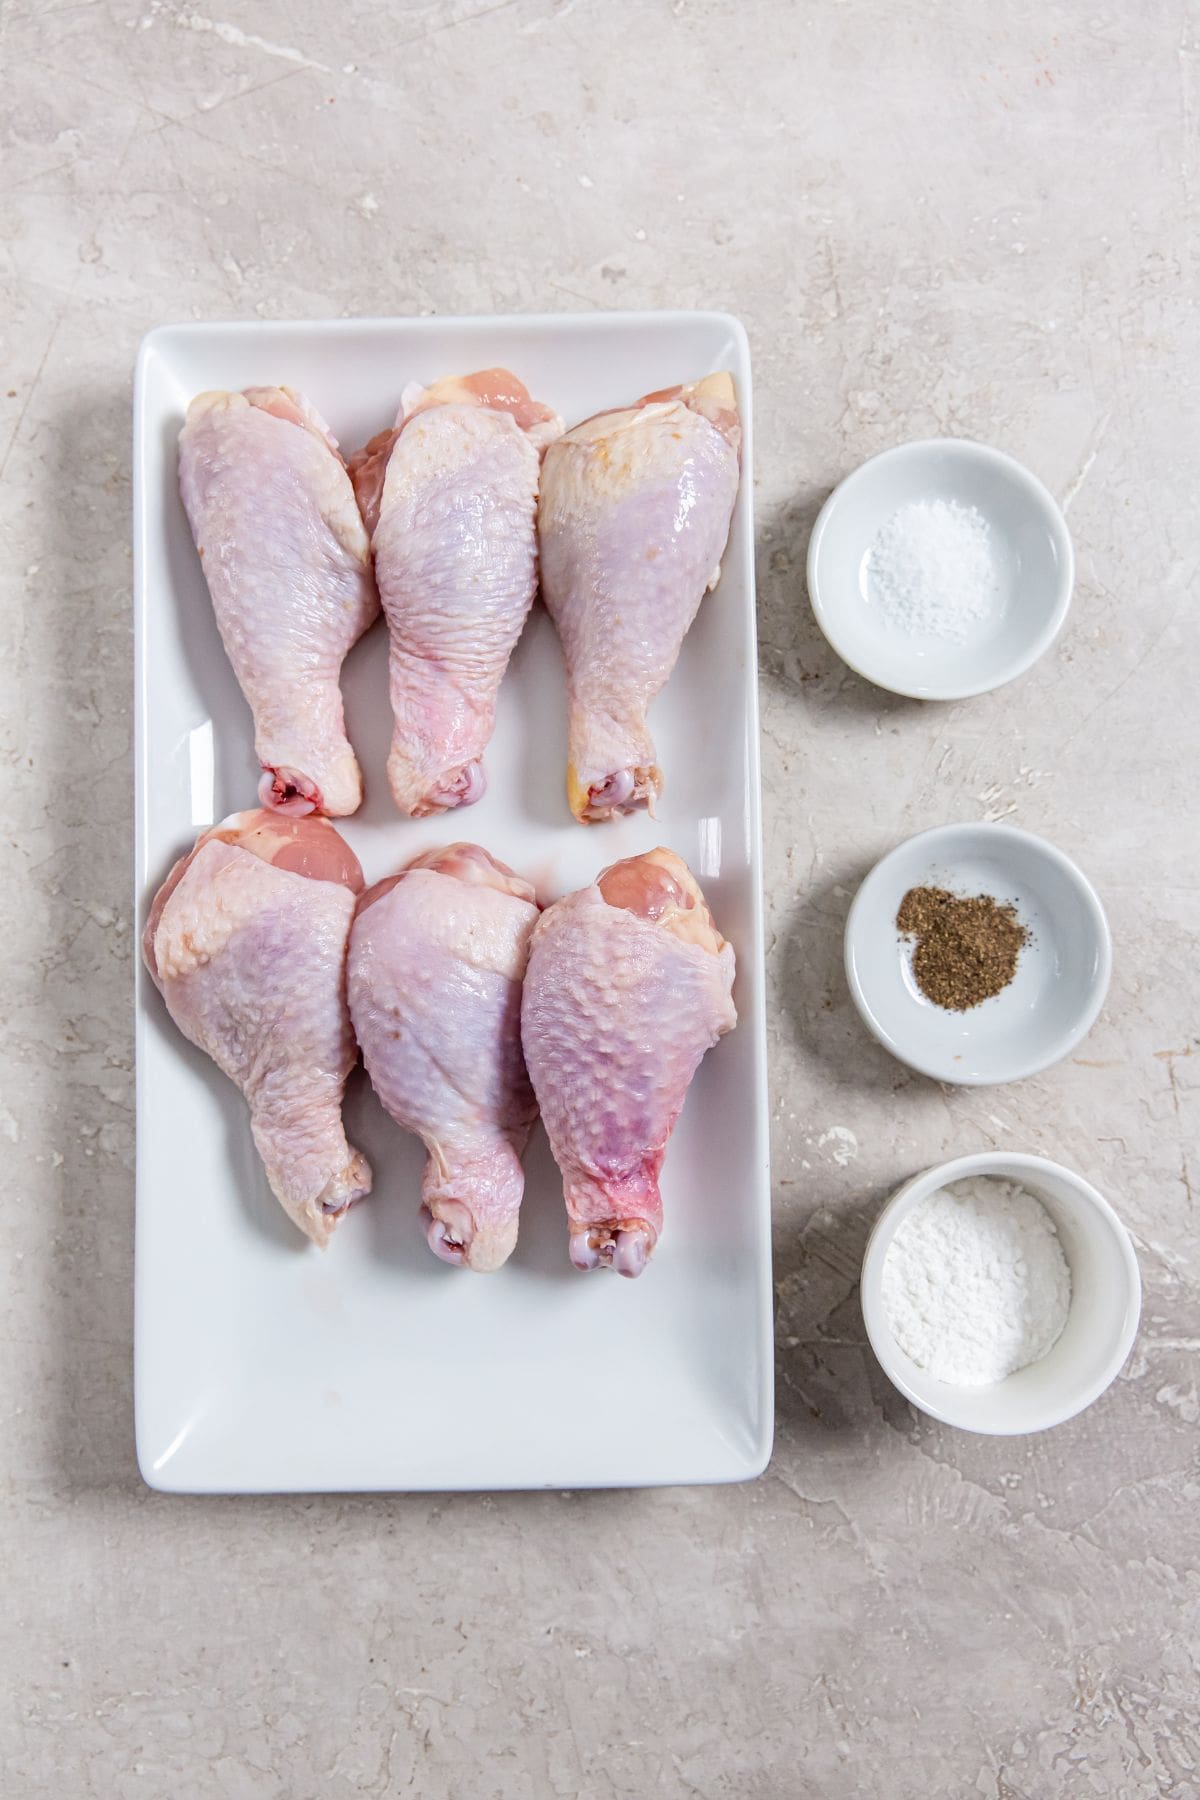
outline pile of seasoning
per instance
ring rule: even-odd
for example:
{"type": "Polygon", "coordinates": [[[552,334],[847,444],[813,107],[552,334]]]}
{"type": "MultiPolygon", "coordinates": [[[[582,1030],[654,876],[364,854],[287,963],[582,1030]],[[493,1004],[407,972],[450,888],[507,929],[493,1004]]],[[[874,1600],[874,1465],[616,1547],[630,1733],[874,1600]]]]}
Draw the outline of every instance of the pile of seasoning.
{"type": "Polygon", "coordinates": [[[981,1386],[998,1381],[1042,1358],[1060,1338],[1069,1314],[1072,1286],[1071,1273],[1054,1221],[1036,1195],[1015,1182],[987,1175],[964,1179],[929,1195],[903,1219],[889,1248],[882,1271],[882,1298],[888,1325],[904,1353],[935,1378],[960,1386],[981,1386]]]}
{"type": "Polygon", "coordinates": [[[1010,903],[1001,903],[989,896],[962,897],[940,887],[924,886],[910,889],[903,898],[895,921],[899,932],[917,939],[912,960],[913,975],[922,993],[935,1004],[950,1011],[967,1011],[1007,988],[1015,975],[1019,954],[1029,935],[1010,903]]]}
{"type": "Polygon", "coordinates": [[[911,636],[930,636],[960,643],[999,605],[999,574],[988,522],[977,508],[939,498],[916,501],[899,509],[879,528],[868,556],[867,569],[870,596],[891,625],[911,636]]]}

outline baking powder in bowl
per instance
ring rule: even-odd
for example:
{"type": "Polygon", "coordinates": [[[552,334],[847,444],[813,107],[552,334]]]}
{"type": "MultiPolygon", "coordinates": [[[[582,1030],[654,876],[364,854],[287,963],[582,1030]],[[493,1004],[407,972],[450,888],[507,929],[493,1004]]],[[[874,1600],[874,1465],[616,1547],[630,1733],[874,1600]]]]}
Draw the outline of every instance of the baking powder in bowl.
{"type": "Polygon", "coordinates": [[[959,1181],[928,1196],[903,1219],[888,1249],[882,1272],[882,1302],[890,1330],[905,1353],[931,1376],[958,1386],[983,1386],[1000,1380],[1046,1355],[1063,1332],[1071,1301],[1071,1275],[1053,1220],[1038,1198],[1015,1182],[980,1175],[959,1181]]]}

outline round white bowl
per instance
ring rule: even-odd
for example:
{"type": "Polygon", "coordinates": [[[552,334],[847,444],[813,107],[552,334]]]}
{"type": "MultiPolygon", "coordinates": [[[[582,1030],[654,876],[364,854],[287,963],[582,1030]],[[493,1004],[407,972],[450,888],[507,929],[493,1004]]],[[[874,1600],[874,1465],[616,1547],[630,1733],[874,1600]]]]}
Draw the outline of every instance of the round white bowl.
{"type": "Polygon", "coordinates": [[[1065,1167],[1036,1155],[985,1153],[962,1157],[931,1169],[905,1183],[883,1207],[868,1241],[861,1274],[861,1304],[869,1341],[888,1378],[918,1409],[956,1428],[994,1435],[1014,1435],[1041,1431],[1075,1416],[1107,1390],[1128,1357],[1139,1323],[1141,1295],[1139,1268],[1129,1235],[1112,1207],[1094,1187],[1065,1167]],[[888,1250],[901,1221],[934,1190],[971,1176],[997,1176],[1019,1183],[1039,1198],[1055,1222],[1072,1277],[1072,1297],[1066,1325],[1056,1344],[1038,1361],[995,1384],[961,1388],[932,1377],[904,1353],[889,1327],[882,1299],[882,1272],[888,1250]]]}
{"type": "Polygon", "coordinates": [[[829,643],[853,670],[879,686],[910,698],[953,701],[989,691],[1024,673],[1052,644],[1066,620],[1074,579],[1074,553],[1065,518],[1051,494],[1031,472],[1005,453],[965,438],[906,443],[868,460],[837,487],[820,512],[810,542],[807,565],[808,591],[815,617],[829,643]],[[995,601],[983,618],[971,624],[963,642],[909,632],[889,620],[870,594],[869,557],[875,535],[898,509],[914,501],[940,499],[976,508],[989,524],[998,577],[995,601]]]}
{"type": "Polygon", "coordinates": [[[979,823],[938,827],[911,838],[881,859],[863,882],[851,906],[845,930],[845,966],[852,998],[868,1030],[897,1058],[935,1080],[965,1085],[997,1085],[1033,1075],[1065,1057],[1087,1035],[1103,1004],[1111,974],[1111,940],[1103,908],[1087,879],[1063,853],[1041,838],[1007,825],[979,823]],[[942,886],[964,896],[988,894],[999,902],[1011,902],[1028,933],[1012,982],[1000,993],[963,1013],[943,1009],[921,993],[911,967],[916,940],[900,936],[896,912],[910,887],[942,886]]]}

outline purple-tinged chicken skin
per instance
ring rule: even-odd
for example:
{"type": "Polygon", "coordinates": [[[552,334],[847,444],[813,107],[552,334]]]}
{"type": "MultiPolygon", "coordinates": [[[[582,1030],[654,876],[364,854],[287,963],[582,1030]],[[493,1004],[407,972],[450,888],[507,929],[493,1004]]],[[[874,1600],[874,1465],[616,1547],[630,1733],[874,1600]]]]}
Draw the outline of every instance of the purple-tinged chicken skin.
{"type": "Polygon", "coordinates": [[[487,788],[482,757],[493,732],[498,689],[535,597],[537,585],[536,508],[541,448],[562,429],[561,421],[506,370],[492,369],[405,390],[397,423],[352,457],[349,466],[372,539],[379,588],[390,634],[389,682],[394,724],[387,774],[396,806],[408,816],[426,816],[476,802],[487,788]]]}
{"type": "Polygon", "coordinates": [[[601,413],[565,433],[546,451],[540,488],[539,527],[542,592],[563,644],[568,682],[568,801],[575,817],[588,824],[653,806],[664,781],[646,723],[647,708],[668,679],[704,594],[717,584],[739,482],[740,425],[731,375],[723,373],[647,396],[632,407],[601,413]]]}
{"type": "Polygon", "coordinates": [[[358,1056],[344,993],[347,940],[363,876],[356,857],[328,821],[313,817],[283,818],[266,809],[232,815],[205,833],[169,873],[153,900],[143,938],[143,958],[176,1026],[241,1089],[249,1105],[252,1134],[274,1193],[294,1223],[315,1243],[325,1247],[340,1217],[372,1188],[367,1160],[347,1142],[341,1112],[345,1082],[358,1056]]]}
{"type": "Polygon", "coordinates": [[[732,997],[734,953],[716,928],[703,894],[683,860],[662,848],[614,864],[589,886],[548,907],[534,930],[523,997],[522,1030],[526,1059],[553,1153],[562,1173],[572,1262],[583,1271],[609,1266],[626,1277],[638,1277],[655,1249],[664,1221],[658,1179],[668,1143],[695,1071],[707,1050],[737,1022],[732,997]]]}
{"type": "Polygon", "coordinates": [[[398,875],[382,881],[361,897],[351,936],[348,985],[352,1018],[370,1078],[386,1110],[402,1127],[419,1135],[429,1153],[421,1186],[429,1246],[442,1260],[482,1272],[500,1267],[515,1247],[524,1180],[520,1159],[537,1112],[520,1045],[521,993],[531,934],[539,912],[532,887],[476,845],[460,843],[419,857],[398,875]]]}
{"type": "Polygon", "coordinates": [[[362,775],[345,731],[340,672],[344,657],[379,613],[368,540],[345,464],[323,419],[303,396],[288,389],[264,387],[238,392],[206,392],[193,399],[179,440],[180,491],[205,573],[224,648],[253,716],[256,752],[263,770],[258,796],[262,805],[289,815],[355,813],[362,800],[362,775]]]}

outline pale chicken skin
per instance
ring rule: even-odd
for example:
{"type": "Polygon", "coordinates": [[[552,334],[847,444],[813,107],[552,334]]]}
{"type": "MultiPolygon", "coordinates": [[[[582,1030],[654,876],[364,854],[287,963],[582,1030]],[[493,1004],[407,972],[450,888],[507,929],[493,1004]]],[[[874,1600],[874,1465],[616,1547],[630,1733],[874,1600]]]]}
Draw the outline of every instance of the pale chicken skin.
{"type": "Polygon", "coordinates": [[[731,376],[723,374],[649,396],[627,408],[601,413],[565,433],[546,452],[540,488],[539,525],[542,593],[563,644],[568,684],[568,801],[575,817],[588,824],[646,808],[652,812],[664,780],[646,722],[647,708],[667,681],[704,594],[717,583],[739,483],[740,428],[731,376]]]}
{"type": "Polygon", "coordinates": [[[515,1247],[524,1181],[521,1157],[537,1112],[520,1045],[521,991],[531,934],[539,912],[532,887],[477,846],[460,843],[418,858],[405,871],[378,884],[362,897],[351,935],[348,1000],[369,1076],[384,1106],[400,1126],[419,1135],[429,1153],[422,1180],[422,1208],[429,1246],[442,1260],[482,1272],[500,1267],[515,1247]]]}
{"type": "Polygon", "coordinates": [[[663,1230],[659,1178],[666,1147],[702,1056],[737,1022],[732,997],[735,953],[721,937],[698,885],[681,858],[662,848],[613,864],[594,884],[548,907],[534,931],[523,997],[522,1032],[527,1064],[551,1146],[563,1178],[571,1260],[582,1270],[611,1267],[629,1278],[641,1274],[663,1230]]]}
{"type": "Polygon", "coordinates": [[[284,388],[252,388],[243,393],[208,392],[192,400],[180,438],[179,474],[182,497],[205,573],[223,644],[254,719],[255,749],[263,771],[258,794],[262,805],[295,816],[317,812],[343,817],[358,810],[363,790],[361,771],[346,734],[339,673],[346,654],[379,613],[367,535],[346,468],[324,421],[303,396],[284,388]]]}
{"type": "Polygon", "coordinates": [[[490,370],[405,391],[396,425],[351,458],[349,467],[372,539],[378,583],[390,634],[389,684],[394,723],[387,775],[398,810],[418,818],[472,803],[486,791],[483,755],[493,732],[499,686],[535,597],[537,582],[536,506],[541,447],[561,429],[561,421],[506,370],[490,370]]]}
{"type": "Polygon", "coordinates": [[[347,1143],[341,1112],[345,1083],[357,1056],[345,995],[345,964],[350,925],[364,880],[357,859],[330,824],[316,817],[284,818],[265,809],[233,815],[200,837],[194,849],[174,866],[152,903],[142,943],[145,962],[178,1028],[240,1087],[249,1105],[252,1134],[273,1192],[297,1227],[323,1248],[343,1214],[372,1188],[367,1160],[347,1143]]]}

